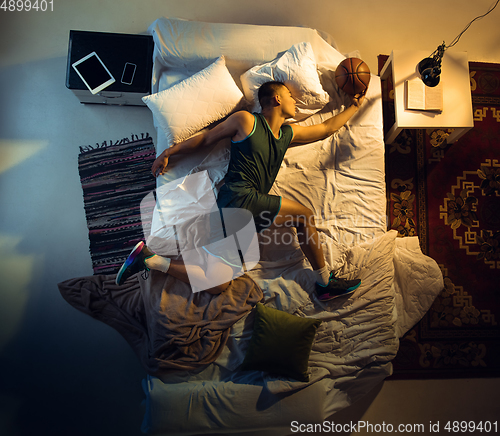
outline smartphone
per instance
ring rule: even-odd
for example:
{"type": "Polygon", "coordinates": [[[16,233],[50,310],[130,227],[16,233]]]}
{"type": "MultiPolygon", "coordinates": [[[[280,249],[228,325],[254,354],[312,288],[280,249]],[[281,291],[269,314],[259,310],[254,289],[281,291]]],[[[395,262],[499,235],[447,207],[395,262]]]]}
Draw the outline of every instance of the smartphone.
{"type": "Polygon", "coordinates": [[[123,70],[121,81],[121,83],[129,85],[133,84],[132,83],[134,78],[137,65],[132,63],[127,62],[123,70]]]}
{"type": "Polygon", "coordinates": [[[92,94],[96,94],[116,81],[99,57],[96,52],[93,52],[72,64],[73,67],[92,94]]]}

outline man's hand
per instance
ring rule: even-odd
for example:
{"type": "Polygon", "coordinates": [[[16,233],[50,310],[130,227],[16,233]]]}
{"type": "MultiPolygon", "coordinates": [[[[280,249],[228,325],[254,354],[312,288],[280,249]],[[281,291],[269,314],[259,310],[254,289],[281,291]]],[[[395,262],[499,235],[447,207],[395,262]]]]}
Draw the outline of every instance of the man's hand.
{"type": "Polygon", "coordinates": [[[156,177],[157,177],[164,174],[167,166],[169,158],[164,151],[153,163],[152,168],[152,174],[156,177]]]}
{"type": "Polygon", "coordinates": [[[357,94],[352,97],[353,101],[353,105],[359,108],[363,102],[365,97],[365,92],[362,93],[358,94],[357,94]]]}

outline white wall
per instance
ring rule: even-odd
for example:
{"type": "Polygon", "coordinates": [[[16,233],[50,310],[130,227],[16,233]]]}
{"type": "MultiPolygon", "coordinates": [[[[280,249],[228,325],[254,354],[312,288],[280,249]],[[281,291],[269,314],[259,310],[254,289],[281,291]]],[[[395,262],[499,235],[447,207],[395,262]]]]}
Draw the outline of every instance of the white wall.
{"type": "MultiPolygon", "coordinates": [[[[341,51],[348,52],[357,49],[373,71],[377,71],[377,55],[396,49],[419,49],[432,51],[444,40],[449,44],[473,17],[483,13],[493,4],[493,0],[388,0],[351,2],[335,0],[144,0],[85,0],[53,0],[54,11],[11,12],[0,10],[0,411],[0,435],[137,435],[142,417],[140,381],[145,374],[125,341],[110,328],[74,310],[59,295],[56,284],[68,278],[92,274],[82,197],[77,167],[78,146],[149,131],[154,137],[151,116],[148,109],[84,106],[64,87],[69,29],[133,33],[143,33],[153,20],[163,15],[204,21],[307,26],[331,33],[341,51]]],[[[495,380],[426,381],[388,381],[357,405],[340,413],[338,420],[365,419],[374,423],[425,423],[438,419],[492,419],[497,417],[499,382],[495,380]]],[[[500,8],[472,26],[453,50],[468,51],[470,61],[500,62],[500,8]]]]}

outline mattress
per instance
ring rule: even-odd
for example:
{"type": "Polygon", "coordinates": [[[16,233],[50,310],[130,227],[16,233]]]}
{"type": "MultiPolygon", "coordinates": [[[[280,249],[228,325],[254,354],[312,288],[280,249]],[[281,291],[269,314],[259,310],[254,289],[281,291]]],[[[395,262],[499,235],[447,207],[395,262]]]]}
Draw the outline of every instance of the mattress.
{"type": "MultiPolygon", "coordinates": [[[[296,200],[314,211],[327,263],[343,277],[363,279],[360,288],[349,298],[322,304],[314,295],[314,274],[294,238],[293,228],[282,228],[272,241],[266,233],[259,235],[261,261],[247,274],[263,289],[265,305],[299,316],[322,319],[309,358],[310,380],[302,382],[257,371],[239,372],[252,333],[251,312],[233,326],[224,350],[214,363],[198,371],[178,372],[146,377],[143,384],[147,406],[142,431],[151,434],[238,434],[256,432],[260,434],[290,434],[290,422],[320,422],[363,396],[391,373],[391,361],[397,353],[400,337],[424,315],[443,286],[441,273],[436,263],[421,252],[417,238],[397,238],[397,233],[387,229],[381,86],[379,77],[372,75],[365,101],[359,112],[339,131],[326,140],[288,149],[271,193],[296,200]]],[[[351,99],[336,87],[334,69],[345,56],[337,50],[332,38],[308,28],[204,23],[161,17],[148,28],[155,41],[152,94],[168,90],[206,68],[222,55],[235,82],[243,91],[241,76],[252,67],[273,61],[296,44],[309,43],[314,53],[319,80],[328,97],[327,103],[291,123],[315,125],[351,105],[351,99]]],[[[190,214],[186,204],[200,204],[208,210],[213,206],[217,188],[223,180],[230,153],[230,144],[224,140],[213,148],[172,160],[165,175],[158,178],[157,209],[168,205],[169,213],[156,220],[147,236],[149,246],[160,254],[168,255],[171,248],[165,241],[172,239],[172,223],[190,214]],[[182,188],[193,183],[196,178],[196,192],[182,188]],[[188,190],[190,198],[182,197],[188,190]]],[[[157,119],[157,154],[170,145],[157,119]]]]}

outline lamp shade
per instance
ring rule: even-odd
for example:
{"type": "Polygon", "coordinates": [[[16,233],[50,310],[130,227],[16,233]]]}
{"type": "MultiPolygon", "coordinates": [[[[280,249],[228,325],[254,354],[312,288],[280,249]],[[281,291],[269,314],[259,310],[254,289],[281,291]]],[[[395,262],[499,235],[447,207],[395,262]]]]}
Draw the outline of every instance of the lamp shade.
{"type": "Polygon", "coordinates": [[[441,67],[441,62],[433,58],[426,58],[419,62],[417,67],[420,75],[421,79],[425,85],[430,87],[434,87],[438,85],[440,81],[441,67]]]}

